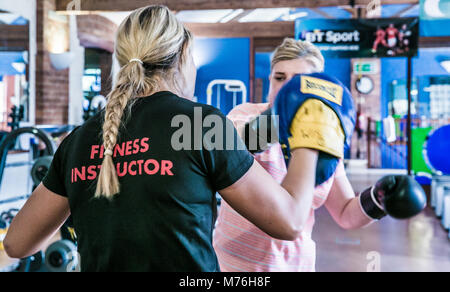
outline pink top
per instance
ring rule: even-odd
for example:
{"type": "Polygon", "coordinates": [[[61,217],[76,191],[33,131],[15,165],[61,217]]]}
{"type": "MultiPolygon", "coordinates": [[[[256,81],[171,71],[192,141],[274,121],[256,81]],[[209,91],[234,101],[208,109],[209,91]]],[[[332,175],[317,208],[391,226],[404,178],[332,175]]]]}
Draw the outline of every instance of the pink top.
{"type": "MultiPolygon", "coordinates": [[[[341,161],[333,177],[315,189],[313,204],[306,227],[299,238],[293,242],[276,240],[272,238],[240,215],[235,211],[223,200],[219,213],[216,229],[214,233],[214,246],[222,272],[314,272],[316,255],[315,244],[311,237],[312,232],[315,221],[314,211],[325,204],[335,177],[345,175],[344,165],[341,161]]],[[[275,180],[281,183],[287,173],[287,170],[280,145],[276,144],[265,152],[255,156],[256,160],[273,176],[275,180]]],[[[238,128],[251,117],[257,115],[267,109],[268,105],[243,104],[237,107],[229,114],[229,118],[233,121],[238,128]]]]}

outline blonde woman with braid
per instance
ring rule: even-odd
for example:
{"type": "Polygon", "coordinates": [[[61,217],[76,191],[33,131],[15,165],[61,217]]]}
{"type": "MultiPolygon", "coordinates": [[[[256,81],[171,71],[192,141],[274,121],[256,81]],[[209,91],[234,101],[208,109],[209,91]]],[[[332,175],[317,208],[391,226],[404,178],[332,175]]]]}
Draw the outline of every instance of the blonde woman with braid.
{"type": "Polygon", "coordinates": [[[120,25],[116,40],[115,55],[120,66],[115,85],[108,97],[106,109],[75,130],[63,142],[55,155],[52,165],[46,177],[14,220],[4,241],[5,250],[11,258],[22,258],[34,254],[55,234],[71,214],[77,236],[82,271],[219,271],[220,267],[211,241],[217,208],[215,193],[219,192],[228,205],[272,237],[287,240],[295,240],[308,219],[304,205],[309,209],[313,196],[315,171],[313,167],[319,154],[315,150],[299,149],[292,152],[291,169],[281,187],[248,153],[233,127],[230,135],[226,128],[227,120],[217,109],[189,101],[193,97],[196,72],[192,56],[192,35],[165,6],[149,6],[134,11],[120,25]],[[207,125],[213,119],[224,135],[223,143],[232,148],[211,147],[213,142],[208,139],[211,126],[200,129],[188,126],[199,118],[207,125]],[[188,135],[180,138],[180,124],[186,124],[188,135]],[[178,147],[192,142],[197,147],[178,147]]]}

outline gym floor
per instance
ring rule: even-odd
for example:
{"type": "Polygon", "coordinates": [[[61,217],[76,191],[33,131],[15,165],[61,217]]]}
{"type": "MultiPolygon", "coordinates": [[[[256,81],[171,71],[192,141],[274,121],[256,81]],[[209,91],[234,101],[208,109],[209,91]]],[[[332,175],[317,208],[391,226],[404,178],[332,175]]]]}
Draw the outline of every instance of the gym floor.
{"type": "Polygon", "coordinates": [[[445,232],[430,209],[412,220],[404,221],[397,221],[387,218],[365,229],[354,231],[344,231],[337,226],[325,209],[320,209],[317,215],[317,223],[313,237],[317,245],[317,262],[316,267],[318,272],[367,272],[372,260],[370,253],[375,252],[379,254],[380,272],[450,272],[450,243],[445,232]]]}
{"type": "MultiPolygon", "coordinates": [[[[364,229],[353,231],[346,231],[337,226],[325,208],[320,208],[316,214],[316,225],[313,237],[317,245],[317,262],[316,267],[318,272],[365,272],[372,268],[373,254],[379,255],[380,271],[385,272],[450,272],[450,243],[446,233],[435,216],[432,210],[428,209],[423,213],[412,220],[398,221],[387,218],[364,229]]],[[[382,174],[375,171],[369,171],[353,167],[348,170],[348,175],[356,192],[362,191],[368,186],[372,185],[382,174]]],[[[4,252],[0,250],[0,270],[13,264],[14,260],[8,258],[4,252]]],[[[51,243],[58,240],[58,236],[51,240],[51,243]]]]}
{"type": "MultiPolygon", "coordinates": [[[[374,251],[379,256],[380,268],[381,272],[450,272],[450,243],[447,232],[443,228],[431,209],[427,210],[418,216],[410,220],[402,221],[386,218],[364,229],[353,231],[346,231],[337,226],[324,207],[316,212],[316,225],[313,235],[317,245],[317,260],[316,267],[318,272],[367,272],[373,259],[371,256],[374,251]]],[[[352,168],[347,171],[349,178],[356,192],[360,192],[376,182],[380,175],[377,171],[369,171],[358,168],[352,168]]]]}

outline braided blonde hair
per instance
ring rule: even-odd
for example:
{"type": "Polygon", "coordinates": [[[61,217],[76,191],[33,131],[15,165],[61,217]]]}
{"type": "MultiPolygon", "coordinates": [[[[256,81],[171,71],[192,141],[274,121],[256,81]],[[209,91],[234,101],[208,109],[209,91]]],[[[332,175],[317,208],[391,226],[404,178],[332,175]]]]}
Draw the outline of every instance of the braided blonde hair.
{"type": "Polygon", "coordinates": [[[120,192],[120,185],[116,169],[113,160],[113,152],[117,142],[124,115],[125,109],[131,106],[137,97],[144,96],[159,91],[161,84],[166,84],[169,88],[173,88],[182,93],[182,85],[179,80],[183,81],[182,66],[186,61],[186,53],[192,41],[192,35],[165,6],[148,6],[134,11],[123,21],[119,27],[116,39],[115,54],[120,70],[117,74],[114,87],[107,98],[102,136],[103,134],[104,157],[97,183],[96,198],[105,197],[109,199],[120,192]]]}
{"type": "Polygon", "coordinates": [[[271,64],[272,70],[276,64],[282,61],[288,61],[297,59],[302,58],[309,62],[313,68],[314,72],[320,73],[324,71],[325,63],[324,57],[318,48],[311,43],[306,41],[298,41],[294,39],[290,38],[286,38],[280,46],[276,48],[273,54],[271,64]]]}

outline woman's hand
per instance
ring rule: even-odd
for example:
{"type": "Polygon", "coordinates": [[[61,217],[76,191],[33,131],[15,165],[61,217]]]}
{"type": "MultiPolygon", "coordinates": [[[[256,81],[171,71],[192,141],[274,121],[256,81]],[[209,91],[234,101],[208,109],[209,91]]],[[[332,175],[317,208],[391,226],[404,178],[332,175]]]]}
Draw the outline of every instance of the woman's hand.
{"type": "Polygon", "coordinates": [[[243,104],[238,106],[231,111],[227,117],[229,119],[232,121],[240,136],[240,137],[244,139],[244,128],[246,124],[254,119],[269,108],[269,103],[262,104],[258,104],[249,103],[243,104]]]}

